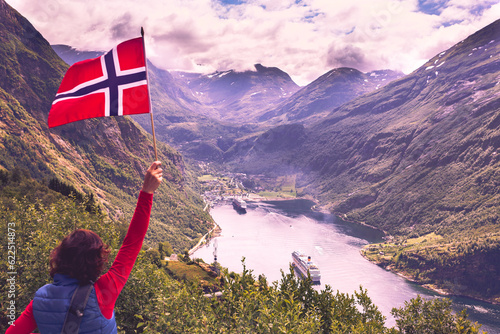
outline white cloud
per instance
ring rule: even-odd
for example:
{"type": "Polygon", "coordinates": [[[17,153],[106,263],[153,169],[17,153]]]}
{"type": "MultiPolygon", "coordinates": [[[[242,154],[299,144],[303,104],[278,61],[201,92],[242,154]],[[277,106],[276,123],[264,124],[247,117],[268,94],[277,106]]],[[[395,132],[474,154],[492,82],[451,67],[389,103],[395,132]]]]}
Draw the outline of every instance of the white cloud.
{"type": "Polygon", "coordinates": [[[498,0],[428,0],[439,8],[438,15],[419,11],[418,0],[359,0],[343,1],[321,0],[246,0],[243,4],[226,6],[217,0],[107,0],[8,0],[8,3],[29,19],[40,32],[53,44],[67,44],[82,50],[108,50],[121,41],[138,36],[142,25],[145,29],[148,56],[159,68],[195,71],[208,71],[232,69],[243,70],[252,68],[255,63],[278,67],[290,74],[298,84],[306,84],[334,67],[349,66],[365,71],[388,68],[410,72],[428,59],[500,17],[498,0]]]}

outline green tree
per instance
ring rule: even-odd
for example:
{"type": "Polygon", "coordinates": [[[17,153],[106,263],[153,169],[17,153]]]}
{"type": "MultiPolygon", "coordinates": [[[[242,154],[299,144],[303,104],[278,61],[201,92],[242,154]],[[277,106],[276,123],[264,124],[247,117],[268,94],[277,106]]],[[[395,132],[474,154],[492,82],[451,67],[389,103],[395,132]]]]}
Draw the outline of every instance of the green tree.
{"type": "Polygon", "coordinates": [[[449,299],[438,299],[426,300],[419,296],[406,302],[404,307],[392,309],[391,314],[395,317],[397,327],[401,333],[406,334],[469,334],[478,333],[481,326],[468,320],[465,310],[457,314],[452,313],[451,302],[449,299]]]}
{"type": "Polygon", "coordinates": [[[164,242],[159,242],[158,245],[158,250],[160,253],[161,259],[165,259],[163,258],[168,257],[173,253],[173,249],[171,245],[168,241],[164,242]]]}

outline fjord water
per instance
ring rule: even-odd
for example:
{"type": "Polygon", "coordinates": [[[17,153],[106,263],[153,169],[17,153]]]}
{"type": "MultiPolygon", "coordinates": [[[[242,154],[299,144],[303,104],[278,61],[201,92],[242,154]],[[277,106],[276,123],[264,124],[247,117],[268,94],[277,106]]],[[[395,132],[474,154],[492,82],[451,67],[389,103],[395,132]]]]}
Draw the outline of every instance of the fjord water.
{"type": "MultiPolygon", "coordinates": [[[[313,261],[319,266],[322,275],[321,284],[316,289],[324,289],[325,285],[329,285],[336,291],[352,294],[362,286],[387,319],[387,326],[394,326],[395,322],[390,314],[391,308],[404,306],[404,302],[419,295],[427,298],[436,297],[434,293],[408,281],[401,277],[385,270],[366,260],[360,254],[360,250],[365,244],[382,241],[382,232],[361,225],[342,221],[331,215],[312,211],[311,207],[314,203],[306,200],[251,202],[246,214],[237,213],[230,205],[220,205],[211,209],[211,215],[222,229],[222,235],[195,252],[193,257],[202,259],[208,263],[212,263],[214,258],[214,246],[216,245],[218,262],[231,271],[242,272],[242,260],[244,256],[246,268],[253,270],[254,275],[264,274],[270,282],[281,279],[281,270],[288,273],[291,260],[291,253],[295,250],[300,250],[311,256],[313,261]]],[[[454,310],[467,309],[471,320],[484,324],[482,330],[492,333],[500,333],[500,307],[467,298],[452,298],[454,310]]]]}

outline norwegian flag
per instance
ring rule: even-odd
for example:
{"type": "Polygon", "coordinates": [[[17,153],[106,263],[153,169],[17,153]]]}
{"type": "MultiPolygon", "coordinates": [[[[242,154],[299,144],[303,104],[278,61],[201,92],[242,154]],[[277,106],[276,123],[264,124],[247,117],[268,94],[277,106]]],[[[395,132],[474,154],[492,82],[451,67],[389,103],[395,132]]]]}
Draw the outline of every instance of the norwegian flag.
{"type": "Polygon", "coordinates": [[[80,120],[97,117],[130,115],[135,114],[149,113],[150,110],[143,37],[140,37],[123,42],[101,57],[82,61],[72,65],[65,74],[54,100],[48,118],[48,124],[49,128],[80,120]]]}

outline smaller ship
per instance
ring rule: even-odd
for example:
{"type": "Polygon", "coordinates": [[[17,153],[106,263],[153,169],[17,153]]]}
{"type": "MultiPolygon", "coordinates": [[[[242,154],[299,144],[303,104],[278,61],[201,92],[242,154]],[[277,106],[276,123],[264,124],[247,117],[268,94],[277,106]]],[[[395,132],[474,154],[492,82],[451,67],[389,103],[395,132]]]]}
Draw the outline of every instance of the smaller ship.
{"type": "Polygon", "coordinates": [[[236,198],[234,198],[232,202],[234,209],[242,213],[246,213],[247,205],[247,204],[244,200],[236,198]]]}
{"type": "Polygon", "coordinates": [[[292,254],[292,258],[293,260],[292,265],[295,269],[303,278],[308,276],[308,271],[314,284],[320,284],[321,274],[318,266],[313,263],[310,256],[307,256],[302,253],[298,251],[294,251],[292,254]]]}

